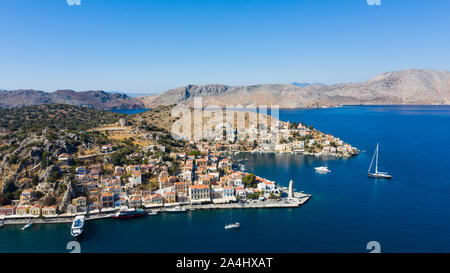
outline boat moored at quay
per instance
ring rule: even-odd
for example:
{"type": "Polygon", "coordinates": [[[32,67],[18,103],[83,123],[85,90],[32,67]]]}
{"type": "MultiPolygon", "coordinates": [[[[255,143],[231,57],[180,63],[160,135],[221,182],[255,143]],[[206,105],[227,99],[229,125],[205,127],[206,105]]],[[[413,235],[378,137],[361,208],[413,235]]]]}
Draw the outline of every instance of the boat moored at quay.
{"type": "Polygon", "coordinates": [[[127,208],[122,208],[111,218],[120,219],[125,219],[141,217],[147,215],[148,215],[145,211],[141,209],[127,208]]]}
{"type": "Polygon", "coordinates": [[[70,233],[75,238],[81,237],[84,233],[85,229],[84,227],[85,223],[85,216],[81,215],[77,215],[73,221],[70,233]]]}

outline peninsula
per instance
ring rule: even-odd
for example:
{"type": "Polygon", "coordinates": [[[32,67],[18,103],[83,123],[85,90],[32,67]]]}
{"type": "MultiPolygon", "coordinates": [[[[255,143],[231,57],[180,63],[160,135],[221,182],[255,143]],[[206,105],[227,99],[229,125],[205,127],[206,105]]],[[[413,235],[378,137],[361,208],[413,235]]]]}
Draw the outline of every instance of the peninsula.
{"type": "Polygon", "coordinates": [[[89,220],[110,217],[122,208],[140,208],[152,212],[166,211],[179,206],[189,209],[216,209],[297,207],[305,203],[311,196],[294,190],[292,181],[288,187],[282,187],[278,183],[241,170],[233,159],[233,155],[240,152],[286,152],[317,156],[350,157],[358,154],[359,150],[329,134],[325,134],[305,124],[276,121],[280,142],[270,146],[265,145],[264,139],[256,141],[228,141],[225,134],[222,139],[191,141],[175,139],[168,131],[175,120],[170,113],[173,106],[158,107],[140,114],[126,115],[76,106],[56,104],[46,104],[0,111],[0,218],[7,224],[25,223],[31,218],[40,223],[70,222],[76,214],[86,214],[89,220]]]}

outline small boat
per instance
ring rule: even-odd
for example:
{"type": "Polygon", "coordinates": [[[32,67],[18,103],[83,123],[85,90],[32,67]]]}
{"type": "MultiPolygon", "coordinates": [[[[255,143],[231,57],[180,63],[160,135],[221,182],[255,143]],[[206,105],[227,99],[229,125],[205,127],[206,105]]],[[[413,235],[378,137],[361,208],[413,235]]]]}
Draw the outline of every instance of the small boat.
{"type": "Polygon", "coordinates": [[[29,221],[26,225],[22,227],[22,230],[25,230],[31,227],[32,227],[33,223],[33,221],[29,221]]]}
{"type": "Polygon", "coordinates": [[[368,176],[370,177],[384,179],[389,179],[393,178],[390,174],[386,172],[382,172],[378,171],[378,157],[379,143],[377,143],[377,146],[375,151],[371,162],[368,171],[368,176]],[[375,171],[376,172],[372,173],[370,171],[372,167],[373,163],[373,162],[376,157],[375,171]]]}
{"type": "Polygon", "coordinates": [[[231,224],[225,225],[225,229],[236,229],[240,228],[240,223],[238,222],[236,222],[231,224]]]}
{"type": "Polygon", "coordinates": [[[314,168],[316,172],[323,173],[327,173],[331,172],[328,168],[327,166],[319,166],[321,167],[316,167],[314,168]]]}
{"type": "MultiPolygon", "coordinates": [[[[144,216],[146,215],[145,211],[141,209],[127,208],[123,208],[118,211],[112,218],[119,219],[125,219],[139,217],[144,216]]],[[[146,214],[149,215],[151,214],[146,214]]]]}
{"type": "Polygon", "coordinates": [[[155,211],[151,211],[147,212],[147,215],[151,216],[156,215],[157,215],[157,212],[155,211]]]}
{"type": "Polygon", "coordinates": [[[182,206],[177,206],[175,207],[169,208],[165,211],[170,212],[177,213],[186,212],[186,209],[181,207],[182,206]]]}
{"type": "Polygon", "coordinates": [[[76,216],[72,224],[71,231],[71,235],[76,238],[76,237],[80,237],[83,234],[84,230],[85,218],[83,215],[80,215],[76,216]]]}
{"type": "Polygon", "coordinates": [[[0,228],[4,226],[4,221],[3,219],[0,223],[0,228]]]}
{"type": "Polygon", "coordinates": [[[225,224],[225,228],[226,230],[231,229],[236,229],[240,228],[240,223],[238,222],[234,222],[232,218],[231,213],[229,217],[228,218],[226,226],[225,224]]]}

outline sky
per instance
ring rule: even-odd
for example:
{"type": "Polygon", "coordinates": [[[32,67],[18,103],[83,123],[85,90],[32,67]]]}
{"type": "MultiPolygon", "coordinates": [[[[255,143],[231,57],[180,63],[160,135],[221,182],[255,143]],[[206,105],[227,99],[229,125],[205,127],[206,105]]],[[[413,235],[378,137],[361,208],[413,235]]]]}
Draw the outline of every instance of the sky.
{"type": "Polygon", "coordinates": [[[246,85],[270,83],[321,82],[326,84],[365,81],[380,73],[411,68],[449,70],[450,58],[450,0],[380,0],[382,5],[369,5],[366,0],[173,0],[81,0],[80,5],[69,5],[73,0],[0,0],[0,89],[33,89],[51,91],[60,89],[117,91],[129,93],[156,93],[189,84],[211,84],[246,85]]]}

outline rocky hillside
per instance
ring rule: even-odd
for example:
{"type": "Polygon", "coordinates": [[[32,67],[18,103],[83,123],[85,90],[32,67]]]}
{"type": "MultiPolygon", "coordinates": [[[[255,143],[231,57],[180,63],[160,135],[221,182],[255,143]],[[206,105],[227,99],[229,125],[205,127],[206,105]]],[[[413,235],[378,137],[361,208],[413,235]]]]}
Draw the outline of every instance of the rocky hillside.
{"type": "Polygon", "coordinates": [[[350,83],[331,85],[309,85],[305,87],[296,86],[292,84],[271,84],[247,86],[203,85],[190,85],[170,90],[155,96],[147,96],[137,98],[148,108],[179,103],[186,103],[191,105],[194,96],[202,96],[204,105],[216,104],[222,106],[229,104],[235,105],[239,104],[246,105],[252,104],[279,105],[283,108],[314,107],[363,104],[367,105],[398,104],[421,104],[425,105],[436,104],[450,104],[450,71],[443,71],[409,69],[402,71],[383,73],[368,81],[360,83],[350,83]]]}
{"type": "Polygon", "coordinates": [[[63,153],[75,153],[80,150],[88,150],[94,146],[108,143],[106,136],[100,133],[83,131],[105,123],[118,122],[125,115],[99,110],[69,105],[43,104],[45,105],[30,106],[19,108],[0,110],[0,204],[10,199],[17,199],[17,195],[23,188],[37,187],[44,193],[52,192],[52,197],[57,197],[65,191],[67,187],[56,188],[62,183],[66,186],[70,184],[56,166],[57,156],[63,153]]]}
{"type": "Polygon", "coordinates": [[[67,104],[107,110],[112,109],[138,109],[143,108],[143,104],[140,101],[130,97],[125,94],[115,93],[109,93],[102,91],[93,91],[77,92],[70,90],[59,90],[51,93],[33,90],[16,90],[14,91],[0,91],[0,108],[8,108],[42,104],[67,104]]]}
{"type": "Polygon", "coordinates": [[[103,124],[114,123],[125,115],[107,111],[103,111],[90,108],[59,104],[41,104],[43,105],[28,106],[19,108],[7,109],[0,109],[0,129],[14,134],[22,132],[28,133],[31,132],[39,132],[46,128],[56,130],[81,131],[103,124]]]}
{"type": "Polygon", "coordinates": [[[166,116],[170,118],[170,107],[162,107],[151,110],[144,114],[126,115],[84,107],[61,104],[44,104],[10,109],[0,109],[0,205],[10,204],[14,200],[18,200],[23,189],[34,189],[38,194],[38,199],[47,205],[58,204],[61,211],[76,193],[73,183],[75,178],[75,167],[96,164],[103,164],[105,172],[113,173],[112,166],[119,164],[142,164],[139,153],[138,143],[143,143],[164,145],[167,152],[176,151],[185,144],[174,140],[166,130],[157,125],[165,125],[170,129],[170,120],[163,120],[166,116]],[[70,166],[61,167],[58,163],[58,156],[63,153],[70,153],[70,166]],[[108,144],[113,145],[114,152],[108,155],[100,156],[102,147],[108,144]],[[129,128],[123,138],[118,136],[122,130],[116,131],[118,127],[129,128]],[[107,127],[112,130],[100,130],[107,127]]]}

